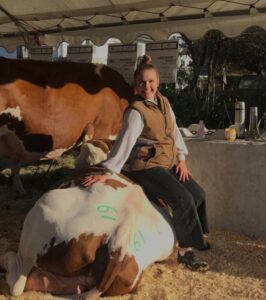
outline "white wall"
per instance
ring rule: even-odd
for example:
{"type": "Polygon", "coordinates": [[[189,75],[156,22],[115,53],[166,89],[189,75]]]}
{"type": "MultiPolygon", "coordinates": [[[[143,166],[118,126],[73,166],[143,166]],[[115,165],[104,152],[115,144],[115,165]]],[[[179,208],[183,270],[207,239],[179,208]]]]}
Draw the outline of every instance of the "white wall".
{"type": "Polygon", "coordinates": [[[214,228],[224,229],[259,238],[266,238],[266,142],[249,143],[244,141],[240,142],[214,141],[187,140],[186,143],[189,150],[188,165],[192,172],[193,176],[201,185],[204,189],[207,195],[207,208],[210,226],[214,228]]]}

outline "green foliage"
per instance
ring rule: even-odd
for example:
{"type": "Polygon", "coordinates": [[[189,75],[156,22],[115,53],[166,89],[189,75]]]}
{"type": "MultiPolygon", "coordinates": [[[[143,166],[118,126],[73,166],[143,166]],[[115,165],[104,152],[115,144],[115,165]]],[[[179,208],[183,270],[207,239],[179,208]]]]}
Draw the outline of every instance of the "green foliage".
{"type": "Polygon", "coordinates": [[[266,111],[266,31],[256,28],[251,28],[242,35],[236,38],[232,39],[223,36],[220,32],[214,31],[208,33],[201,39],[195,42],[190,41],[184,38],[190,51],[192,61],[191,68],[186,69],[182,67],[177,73],[177,85],[169,84],[160,86],[161,92],[168,97],[171,104],[176,115],[177,121],[180,126],[187,126],[193,123],[197,123],[202,118],[208,128],[226,128],[234,122],[234,106],[236,101],[245,101],[248,115],[249,107],[254,106],[258,106],[260,116],[266,111]],[[251,74],[258,75],[248,88],[241,88],[239,83],[245,74],[251,74]],[[227,84],[222,85],[225,73],[227,78],[227,84]],[[206,79],[202,79],[202,74],[207,75],[206,79]],[[265,84],[258,83],[259,80],[265,84]]]}
{"type": "Polygon", "coordinates": [[[266,72],[266,34],[265,30],[259,28],[253,27],[248,30],[238,37],[231,39],[230,46],[230,57],[229,55],[230,62],[240,67],[242,67],[257,73],[258,74],[262,74],[266,72]]]}
{"type": "Polygon", "coordinates": [[[223,91],[216,91],[215,98],[213,104],[208,106],[209,107],[204,106],[207,89],[201,89],[197,87],[193,90],[188,86],[182,90],[175,89],[175,84],[161,85],[160,90],[169,100],[175,113],[178,125],[181,126],[187,126],[193,123],[198,123],[199,119],[203,119],[207,127],[212,129],[225,128],[234,123],[234,106],[236,101],[244,101],[246,104],[246,108],[247,120],[248,118],[249,108],[256,105],[259,109],[259,118],[266,110],[266,88],[262,89],[243,89],[239,88],[239,84],[240,78],[233,77],[228,79],[228,87],[223,91]]]}
{"type": "Polygon", "coordinates": [[[201,107],[200,102],[198,98],[192,90],[188,87],[187,87],[180,91],[176,90],[174,84],[161,85],[160,90],[169,100],[172,106],[174,112],[176,116],[177,122],[179,126],[186,126],[192,123],[198,122],[199,118],[199,112],[201,107]]]}
{"type": "Polygon", "coordinates": [[[198,123],[200,119],[203,119],[205,123],[208,128],[224,128],[231,124],[230,119],[233,120],[234,108],[234,101],[232,97],[221,95],[217,96],[213,106],[211,106],[209,110],[203,109],[203,104],[205,96],[206,91],[203,91],[197,88],[193,91],[188,86],[179,92],[175,91],[174,85],[161,85],[160,90],[169,100],[171,104],[177,120],[177,124],[180,126],[184,126],[186,127],[193,123],[198,123]]]}

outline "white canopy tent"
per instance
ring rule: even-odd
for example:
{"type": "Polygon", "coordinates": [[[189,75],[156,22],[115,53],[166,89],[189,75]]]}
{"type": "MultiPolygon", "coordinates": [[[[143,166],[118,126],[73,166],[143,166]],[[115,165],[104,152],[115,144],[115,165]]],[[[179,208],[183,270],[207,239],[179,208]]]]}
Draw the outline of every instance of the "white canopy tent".
{"type": "Polygon", "coordinates": [[[154,40],[166,40],[172,33],[181,33],[194,40],[199,38],[209,30],[218,30],[230,37],[240,35],[247,27],[257,26],[266,29],[266,0],[144,0],[27,0],[19,1],[15,0],[0,0],[0,45],[8,50],[13,50],[19,45],[32,46],[37,43],[57,46],[63,41],[73,44],[79,44],[84,40],[90,40],[99,47],[112,37],[120,39],[124,43],[132,43],[138,36],[147,35],[154,40]]]}

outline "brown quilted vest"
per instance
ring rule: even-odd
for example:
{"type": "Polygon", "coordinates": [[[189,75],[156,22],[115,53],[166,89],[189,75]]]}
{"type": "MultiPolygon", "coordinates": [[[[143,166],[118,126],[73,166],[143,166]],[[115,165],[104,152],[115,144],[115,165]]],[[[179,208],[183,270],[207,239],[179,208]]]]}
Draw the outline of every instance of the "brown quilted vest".
{"type": "Polygon", "coordinates": [[[127,163],[126,168],[130,171],[145,169],[160,166],[166,169],[172,168],[177,162],[177,150],[174,139],[174,123],[170,113],[170,105],[167,98],[158,93],[157,96],[158,105],[149,101],[143,100],[137,95],[135,101],[127,108],[137,110],[140,114],[144,123],[144,128],[138,140],[131,153],[127,163]]]}

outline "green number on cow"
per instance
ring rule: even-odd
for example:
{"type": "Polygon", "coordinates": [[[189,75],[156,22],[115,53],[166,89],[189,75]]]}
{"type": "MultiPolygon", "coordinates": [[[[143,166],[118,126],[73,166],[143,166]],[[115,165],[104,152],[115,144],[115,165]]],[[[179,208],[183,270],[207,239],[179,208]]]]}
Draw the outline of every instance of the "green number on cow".
{"type": "Polygon", "coordinates": [[[114,221],[116,220],[116,216],[113,216],[117,214],[117,213],[116,209],[110,206],[106,205],[101,205],[97,207],[97,210],[100,214],[101,212],[101,217],[108,220],[112,220],[114,221]]]}
{"type": "Polygon", "coordinates": [[[146,242],[145,241],[143,234],[142,235],[141,231],[138,231],[138,233],[134,233],[134,247],[136,251],[140,251],[142,244],[146,242]],[[141,239],[138,238],[140,237],[141,239]]]}

